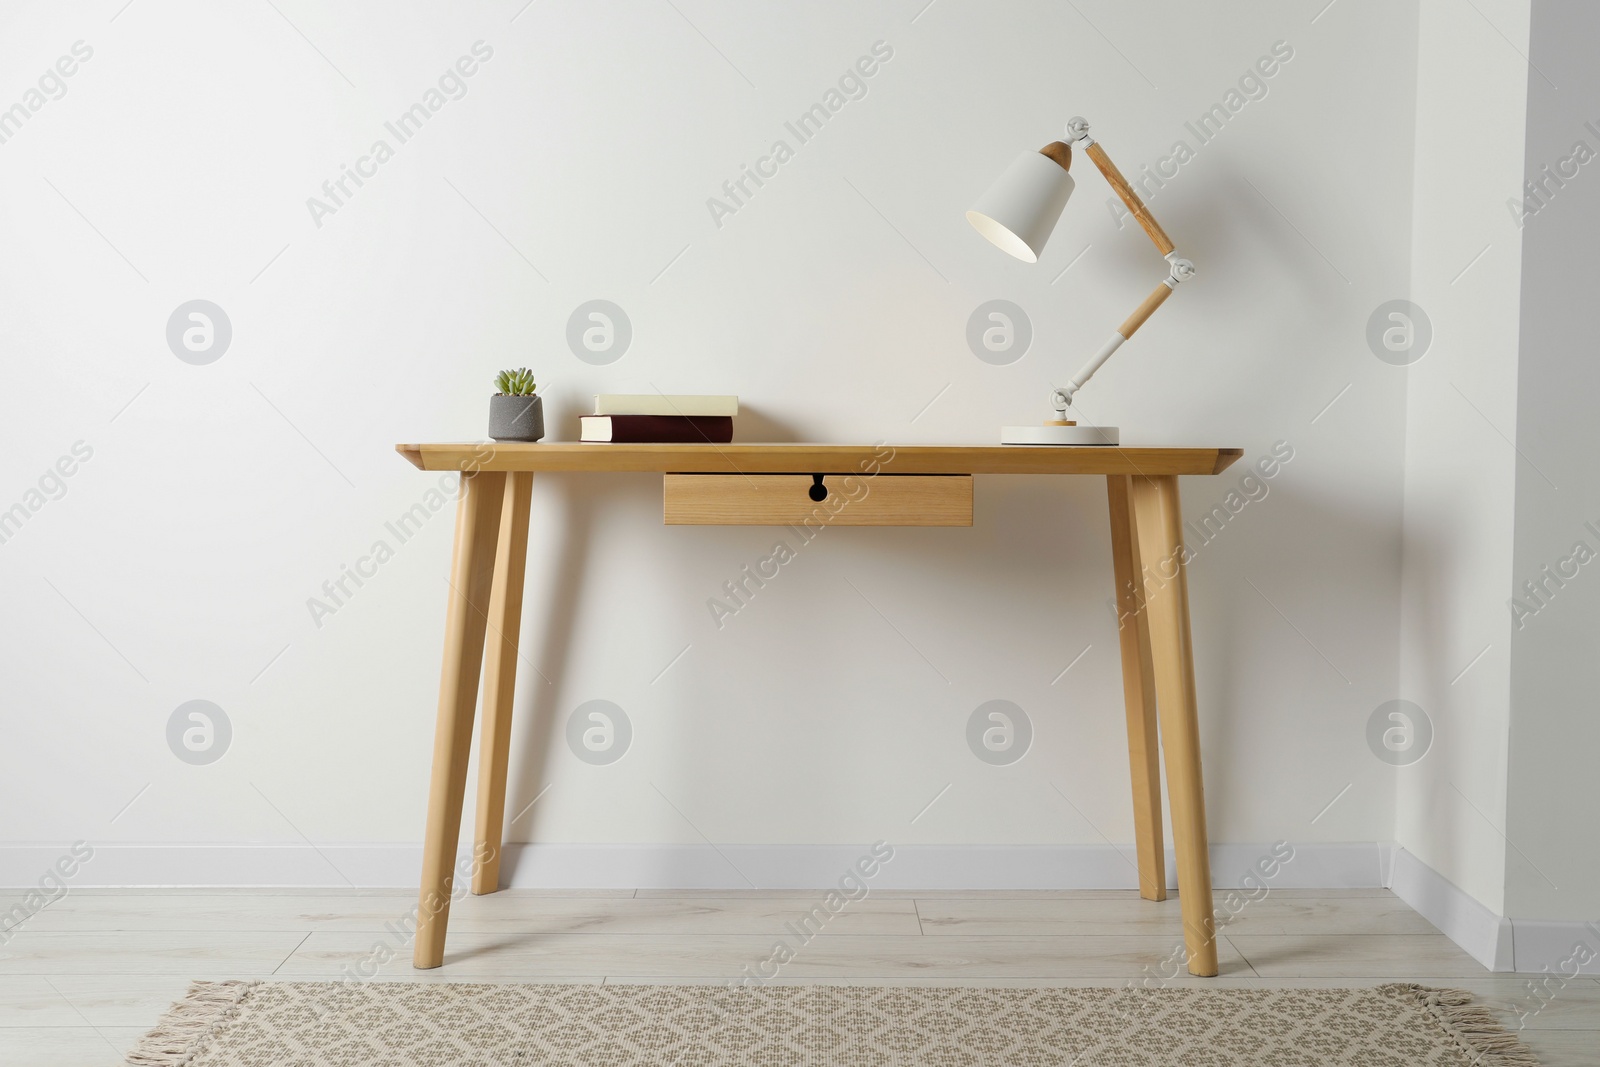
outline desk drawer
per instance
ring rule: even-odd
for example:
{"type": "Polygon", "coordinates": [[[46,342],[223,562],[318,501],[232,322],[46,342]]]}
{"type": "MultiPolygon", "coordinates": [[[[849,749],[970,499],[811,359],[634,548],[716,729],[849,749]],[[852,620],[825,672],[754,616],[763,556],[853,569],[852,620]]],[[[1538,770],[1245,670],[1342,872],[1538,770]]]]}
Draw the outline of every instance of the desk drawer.
{"type": "Polygon", "coordinates": [[[665,474],[664,479],[664,523],[671,525],[972,526],[973,508],[972,476],[968,475],[753,474],[749,475],[695,474],[665,474]]]}

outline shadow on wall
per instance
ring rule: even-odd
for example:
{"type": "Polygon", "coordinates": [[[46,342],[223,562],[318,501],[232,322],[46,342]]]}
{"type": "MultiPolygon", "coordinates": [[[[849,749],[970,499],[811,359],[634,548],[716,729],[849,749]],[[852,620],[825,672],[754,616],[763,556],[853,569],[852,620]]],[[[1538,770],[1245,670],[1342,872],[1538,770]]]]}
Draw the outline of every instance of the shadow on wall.
{"type": "MultiPolygon", "coordinates": [[[[1234,754],[1260,751],[1264,726],[1289,746],[1283,762],[1303,768],[1325,762],[1357,774],[1365,764],[1367,718],[1376,706],[1399,695],[1398,658],[1385,661],[1381,676],[1360,673],[1345,649],[1306,645],[1304,676],[1263,683],[1261,645],[1251,634],[1276,629],[1286,649],[1314,641],[1338,620],[1368,612],[1394,629],[1398,615],[1399,583],[1382,578],[1285,600],[1277,577],[1292,576],[1346,544],[1379,551],[1388,530],[1379,517],[1358,508],[1337,508],[1280,483],[1206,544],[1195,531],[1209,509],[1239,482],[1224,479],[1185,479],[1186,538],[1196,553],[1190,572],[1204,751],[1208,756],[1208,805],[1217,828],[1248,820],[1255,798],[1250,776],[1234,754]],[[1321,716],[1308,730],[1301,733],[1295,715],[1321,716]],[[1263,722],[1266,709],[1282,709],[1283,720],[1263,722]],[[1331,747],[1327,718],[1336,718],[1331,747]]],[[[970,583],[1027,597],[1047,574],[1051,589],[1068,589],[1087,612],[1104,605],[1104,615],[1094,623],[1116,655],[1107,508],[1101,479],[1062,479],[1041,490],[1034,480],[988,475],[977,482],[977,523],[972,529],[834,529],[827,532],[831,559],[846,551],[851,569],[888,574],[906,570],[952,576],[952,597],[970,583]]],[[[507,794],[525,804],[550,782],[564,742],[568,673],[573,629],[544,622],[576,617],[591,541],[602,510],[616,507],[618,493],[658,499],[657,479],[643,475],[601,480],[557,475],[543,479],[550,492],[531,536],[556,539],[547,557],[555,582],[548,599],[530,607],[523,633],[541,643],[522,652],[539,672],[518,693],[515,775],[507,794]]],[[[532,840],[540,808],[519,811],[515,805],[507,810],[506,841],[532,840]]],[[[1284,812],[1283,837],[1302,836],[1316,811],[1284,812]]],[[[1374,759],[1362,788],[1393,789],[1394,774],[1374,759]]],[[[693,602],[709,592],[685,573],[680,593],[693,602]]],[[[793,435],[792,426],[761,419],[762,435],[793,435]]],[[[969,626],[980,645],[981,619],[952,622],[954,637],[969,626]]],[[[793,632],[780,626],[751,647],[791,639],[793,632]]],[[[1427,650],[1436,671],[1445,671],[1440,646],[1427,650]]],[[[786,644],[771,646],[774,657],[794,651],[786,644]]],[[[1120,699],[1104,709],[1121,720],[1120,699]]],[[[848,808],[848,795],[832,798],[848,808]]]]}
{"type": "Polygon", "coordinates": [[[798,443],[806,441],[807,437],[792,423],[780,420],[760,409],[741,404],[739,414],[735,422],[735,443],[798,443]]]}
{"type": "MultiPolygon", "coordinates": [[[[1297,234],[1277,204],[1267,198],[1269,190],[1258,188],[1259,174],[1253,183],[1248,173],[1224,158],[1213,159],[1216,170],[1196,183],[1192,193],[1197,199],[1188,207],[1186,219],[1194,231],[1190,239],[1211,252],[1219,263],[1230,259],[1240,263],[1255,259],[1271,263],[1275,277],[1294,286],[1294,296],[1290,297],[1297,306],[1320,309],[1326,305],[1330,285],[1348,281],[1323,250],[1297,234]],[[1306,255],[1307,244],[1315,255],[1306,255]]],[[[1206,261],[1196,260],[1204,271],[1206,261]]]]}
{"type": "MultiPolygon", "coordinates": [[[[1398,696],[1399,545],[1395,542],[1392,582],[1376,575],[1368,585],[1334,582],[1291,603],[1285,599],[1274,576],[1289,576],[1337,559],[1338,546],[1380,546],[1396,532],[1375,515],[1358,508],[1339,508],[1280,481],[1260,506],[1269,510],[1255,526],[1225,530],[1210,543],[1199,543],[1194,530],[1206,507],[1233,484],[1220,482],[1209,496],[1193,490],[1185,497],[1186,541],[1196,556],[1190,575],[1191,601],[1208,811],[1215,827],[1234,825],[1258,810],[1259,798],[1249,764],[1231,766],[1233,753],[1260,752],[1263,725],[1293,746],[1278,753],[1277,762],[1304,769],[1365,767],[1367,719],[1378,705],[1398,696]],[[1382,677],[1359,670],[1362,656],[1352,663],[1320,637],[1328,628],[1372,608],[1381,608],[1369,626],[1386,626],[1393,632],[1370,642],[1390,650],[1382,677]],[[1276,632],[1283,647],[1303,649],[1306,671],[1290,685],[1280,675],[1276,692],[1263,692],[1262,632],[1276,632]],[[1322,724],[1305,719],[1332,705],[1342,740],[1330,748],[1322,724]],[[1281,709],[1282,721],[1266,723],[1237,714],[1240,707],[1281,709]],[[1371,604],[1374,588],[1386,589],[1387,604],[1371,604]]],[[[1283,811],[1280,836],[1296,841],[1319,813],[1314,807],[1304,813],[1283,811]]],[[[1367,783],[1383,782],[1393,799],[1393,770],[1372,758],[1367,783]]],[[[1246,510],[1237,521],[1249,524],[1251,516],[1246,510]]]]}
{"type": "MultiPolygon", "coordinates": [[[[550,782],[565,732],[560,696],[565,693],[573,627],[548,624],[548,620],[576,619],[602,496],[635,490],[659,499],[659,481],[652,476],[598,480],[557,474],[541,476],[540,481],[551,488],[553,498],[543,496],[536,507],[544,511],[531,525],[530,538],[554,536],[557,540],[549,553],[552,571],[557,577],[548,600],[523,609],[536,611],[543,619],[533,624],[542,637],[537,648],[527,646],[531,620],[524,618],[521,658],[534,668],[534,674],[518,687],[514,715],[514,749],[521,757],[514,765],[517,769],[507,788],[508,805],[517,797],[535,797],[550,782]]],[[[736,426],[736,441],[797,442],[805,439],[793,424],[778,420],[757,409],[742,405],[736,426]]],[[[507,807],[504,841],[532,840],[536,809],[507,807]]],[[[570,427],[576,440],[579,416],[589,413],[586,405],[571,400],[553,406],[552,426],[570,427]]],[[[513,879],[519,860],[507,855],[504,881],[513,879]]]]}
{"type": "MultiPolygon", "coordinates": [[[[952,576],[945,594],[960,601],[966,588],[999,588],[1019,597],[1039,594],[1041,574],[1082,594],[1085,603],[1098,606],[1115,592],[1109,562],[1109,526],[1104,483],[1099,479],[1058,478],[1042,490],[1036,478],[990,476],[979,480],[977,508],[981,517],[973,528],[829,528],[821,535],[826,548],[802,549],[810,579],[780,583],[781,590],[809,589],[813,600],[819,579],[832,579],[851,610],[866,616],[875,609],[847,599],[854,595],[835,573],[845,560],[852,572],[891,575],[907,572],[952,576]],[[1062,544],[1079,546],[1063,553],[1062,544]]],[[[521,808],[551,781],[566,744],[567,716],[572,712],[569,665],[573,650],[570,628],[550,621],[574,617],[585,582],[589,538],[609,513],[659,508],[659,480],[650,475],[601,480],[557,475],[544,478],[559,502],[534,523],[533,538],[548,529],[557,539],[543,564],[557,577],[548,598],[528,606],[523,632],[542,631],[542,644],[526,648],[523,655],[542,669],[518,694],[510,799],[505,839],[512,842],[533,840],[543,809],[538,805],[512,823],[521,808]]],[[[797,631],[792,624],[751,630],[742,622],[748,653],[777,664],[793,664],[797,631]]],[[[705,620],[700,604],[715,590],[689,570],[667,567],[660,576],[677,599],[694,606],[690,616],[705,620]]],[[[728,538],[728,557],[745,561],[748,529],[667,528],[659,551],[672,556],[681,536],[728,538]]],[[[827,789],[819,799],[818,818],[825,820],[859,801],[850,790],[827,789]]],[[[950,624],[952,640],[980,639],[988,623],[982,618],[958,615],[950,624]]],[[[693,809],[707,799],[699,794],[711,786],[703,768],[690,768],[688,794],[673,800],[693,809]]],[[[756,433],[794,437],[793,426],[758,418],[756,433]]],[[[507,855],[507,864],[536,862],[531,851],[507,855]]],[[[1096,624],[1107,629],[1115,623],[1109,609],[1096,624]]],[[[777,602],[757,608],[769,617],[777,602]]],[[[506,867],[505,878],[514,878],[518,868],[506,867]]],[[[721,803],[721,795],[713,790],[709,799],[721,803]]]]}
{"type": "MultiPolygon", "coordinates": [[[[1427,813],[1422,820],[1434,835],[1426,862],[1435,869],[1451,870],[1469,862],[1482,839],[1482,823],[1499,833],[1485,813],[1493,814],[1493,779],[1485,776],[1483,766],[1472,763],[1474,743],[1453,749],[1451,737],[1474,724],[1486,704],[1473,700],[1464,663],[1452,658],[1461,654],[1461,631],[1473,625],[1459,601],[1460,583],[1453,577],[1464,572],[1460,541],[1423,536],[1427,533],[1468,528],[1483,521],[1461,498],[1439,497],[1430,502],[1433,512],[1426,523],[1407,528],[1404,548],[1409,601],[1420,606],[1411,620],[1402,619],[1403,633],[1395,645],[1404,641],[1408,660],[1407,674],[1408,695],[1420,702],[1432,721],[1432,752],[1415,770],[1422,773],[1418,784],[1408,793],[1407,808],[1427,813]],[[1447,500],[1453,513],[1446,518],[1438,510],[1447,500]],[[1472,783],[1489,785],[1482,793],[1472,783]]],[[[1506,693],[1488,699],[1507,699],[1506,693]]],[[[1401,839],[1409,847],[1416,843],[1401,839]]]]}
{"type": "MultiPolygon", "coordinates": [[[[542,641],[535,649],[527,647],[528,628],[524,619],[521,657],[532,665],[536,674],[516,691],[513,713],[513,752],[520,736],[526,753],[508,783],[503,841],[531,840],[535,806],[511,808],[517,797],[532,796],[550,780],[551,751],[561,735],[560,710],[556,703],[564,691],[573,627],[565,625],[539,625],[542,641]]],[[[557,540],[552,552],[557,577],[548,600],[537,607],[550,620],[574,619],[593,536],[598,493],[606,490],[588,480],[557,475],[543,478],[553,489],[553,495],[540,502],[552,512],[530,530],[530,538],[554,536],[557,540]]],[[[502,884],[516,876],[516,853],[505,857],[502,884]]]]}

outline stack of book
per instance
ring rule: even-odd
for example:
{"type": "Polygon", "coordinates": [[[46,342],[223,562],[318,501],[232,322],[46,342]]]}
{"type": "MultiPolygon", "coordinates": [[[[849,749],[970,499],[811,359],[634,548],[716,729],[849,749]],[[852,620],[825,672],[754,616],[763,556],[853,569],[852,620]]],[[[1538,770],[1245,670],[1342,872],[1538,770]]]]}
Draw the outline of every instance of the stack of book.
{"type": "Polygon", "coordinates": [[[721,444],[732,442],[733,418],[738,412],[738,397],[730,395],[669,395],[655,394],[600,394],[595,397],[595,415],[581,417],[580,441],[584,442],[721,444]]]}

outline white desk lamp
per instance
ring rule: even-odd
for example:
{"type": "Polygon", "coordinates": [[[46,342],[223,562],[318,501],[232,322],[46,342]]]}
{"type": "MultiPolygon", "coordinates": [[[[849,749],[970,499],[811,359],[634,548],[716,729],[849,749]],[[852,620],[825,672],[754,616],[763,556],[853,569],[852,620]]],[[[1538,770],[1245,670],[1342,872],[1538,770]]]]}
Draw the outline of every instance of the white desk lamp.
{"type": "Polygon", "coordinates": [[[977,231],[1002,250],[1028,263],[1037,262],[1076,183],[1069,173],[1073,146],[1085,151],[1168,262],[1170,273],[1067,384],[1054,390],[1052,402],[1056,417],[1040,426],[1009,426],[1002,429],[1002,444],[1055,445],[1117,445],[1118,428],[1080,425],[1070,417],[1073,397],[1089,379],[1195,269],[1193,263],[1176,255],[1173,244],[1136,193],[1088,131],[1088,122],[1076,116],[1066,124],[1067,141],[1056,141],[1036,152],[1023,152],[965,215],[977,231]]]}

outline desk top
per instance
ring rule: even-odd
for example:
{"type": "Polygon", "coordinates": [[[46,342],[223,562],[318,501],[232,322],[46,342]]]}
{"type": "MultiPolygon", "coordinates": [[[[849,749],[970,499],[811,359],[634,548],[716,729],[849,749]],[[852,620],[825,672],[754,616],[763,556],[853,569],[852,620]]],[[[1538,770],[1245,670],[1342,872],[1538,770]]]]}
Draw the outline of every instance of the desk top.
{"type": "Polygon", "coordinates": [[[745,473],[852,473],[869,471],[875,463],[883,474],[1210,475],[1220,473],[1243,454],[1239,448],[1083,446],[794,444],[662,444],[467,442],[398,444],[395,449],[419,469],[558,472],[745,473]]]}

